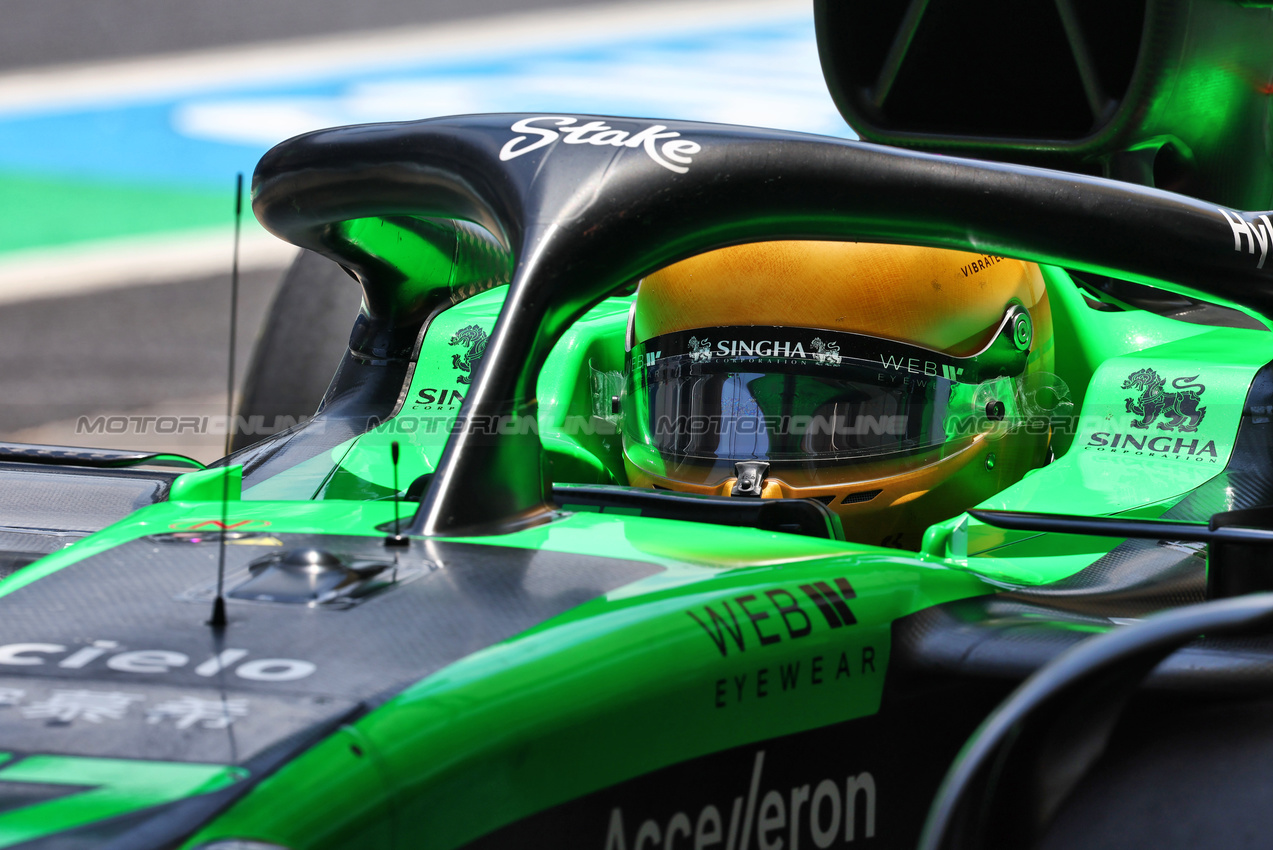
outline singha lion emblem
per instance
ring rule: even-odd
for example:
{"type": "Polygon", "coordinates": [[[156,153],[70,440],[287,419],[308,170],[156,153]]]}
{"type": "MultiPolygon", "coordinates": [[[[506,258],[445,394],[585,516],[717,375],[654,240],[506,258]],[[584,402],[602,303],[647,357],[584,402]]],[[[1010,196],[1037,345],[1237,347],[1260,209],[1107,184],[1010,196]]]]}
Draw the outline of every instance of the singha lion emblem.
{"type": "Polygon", "coordinates": [[[1126,399],[1126,410],[1143,418],[1130,422],[1133,428],[1146,429],[1161,415],[1169,420],[1158,424],[1158,430],[1170,430],[1174,428],[1182,432],[1196,432],[1208,408],[1199,406],[1200,395],[1206,390],[1205,385],[1196,382],[1198,375],[1173,379],[1172,385],[1176,392],[1164,392],[1165,379],[1152,369],[1144,368],[1130,375],[1122,384],[1122,389],[1140,388],[1139,397],[1126,399]]]}
{"type": "Polygon", "coordinates": [[[695,337],[691,337],[689,341],[690,353],[691,362],[705,362],[712,360],[711,342],[706,339],[700,340],[695,337]]]}
{"type": "Polygon", "coordinates": [[[834,342],[829,343],[825,342],[819,337],[815,337],[811,342],[812,353],[812,357],[815,362],[834,365],[839,365],[841,361],[841,357],[839,353],[839,344],[834,342]]]}
{"type": "Polygon", "coordinates": [[[472,374],[485,352],[488,337],[483,328],[478,325],[469,325],[455,332],[450,339],[450,345],[462,345],[466,347],[463,355],[459,354],[453,354],[453,368],[462,372],[467,373],[457,377],[457,382],[463,384],[470,384],[472,380],[472,374]]]}

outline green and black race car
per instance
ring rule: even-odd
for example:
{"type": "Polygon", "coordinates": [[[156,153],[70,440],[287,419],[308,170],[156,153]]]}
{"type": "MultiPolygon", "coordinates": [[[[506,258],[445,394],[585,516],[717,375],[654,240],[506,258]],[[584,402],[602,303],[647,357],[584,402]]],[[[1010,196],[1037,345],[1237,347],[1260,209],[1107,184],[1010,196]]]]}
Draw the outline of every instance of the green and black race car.
{"type": "Polygon", "coordinates": [[[1273,215],[1090,176],[754,128],[593,116],[533,114],[460,117],[319,131],[278,145],[253,176],[253,211],[270,231],[343,265],[365,296],[346,354],[315,417],[204,470],[175,474],[147,455],[7,446],[0,471],[6,515],[0,583],[0,847],[236,850],[433,847],[759,848],[1227,845],[1266,835],[1273,606],[1268,558],[1273,448],[1273,215]],[[1047,382],[1026,381],[1042,319],[1015,301],[979,347],[959,355],[824,325],[816,343],[793,332],[686,338],[682,328],[657,337],[639,330],[636,284],[709,252],[777,241],[879,243],[968,252],[962,275],[991,274],[1007,256],[1036,271],[1052,325],[1047,382]],[[884,528],[921,496],[859,481],[839,496],[787,498],[765,489],[794,463],[814,472],[829,458],[865,463],[959,451],[968,465],[964,505],[909,540],[884,528]],[[767,418],[833,387],[851,422],[886,411],[834,451],[803,437],[800,462],[774,448],[786,434],[767,418]],[[692,429],[704,409],[710,422],[765,419],[747,454],[692,429]],[[1030,468],[1002,478],[1022,433],[1041,451],[1030,468]],[[671,488],[678,463],[719,482],[671,488]],[[670,410],[690,427],[664,439],[651,424],[670,410]]]}

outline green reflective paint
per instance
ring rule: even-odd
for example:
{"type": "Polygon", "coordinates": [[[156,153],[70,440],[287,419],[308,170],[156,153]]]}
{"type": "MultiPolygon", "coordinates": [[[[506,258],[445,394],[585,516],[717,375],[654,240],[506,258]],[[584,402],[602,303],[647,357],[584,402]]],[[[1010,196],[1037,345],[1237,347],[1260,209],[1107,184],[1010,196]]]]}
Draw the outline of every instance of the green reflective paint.
{"type": "MultiPolygon", "coordinates": [[[[865,547],[814,545],[801,554],[822,548],[824,557],[793,563],[722,571],[682,565],[578,607],[512,640],[464,659],[402,694],[357,725],[378,744],[389,769],[404,788],[403,819],[438,847],[456,847],[495,827],[594,790],[697,756],[877,713],[889,657],[892,620],[940,601],[986,592],[987,587],[969,576],[865,547]],[[785,620],[766,601],[772,591],[779,602],[800,602],[800,584],[838,574],[852,583],[855,626],[832,630],[809,603],[785,620]],[[694,620],[692,612],[711,627],[708,607],[722,615],[741,598],[766,617],[755,630],[735,606],[741,643],[727,630],[714,632],[694,620]],[[759,643],[760,628],[774,643],[759,643]]],[[[626,539],[670,536],[673,523],[650,520],[624,520],[626,539]]],[[[598,542],[615,536],[594,526],[598,542]]]]}
{"type": "Polygon", "coordinates": [[[172,482],[169,494],[169,500],[175,502],[192,501],[217,501],[223,499],[237,501],[242,498],[242,464],[229,467],[222,467],[191,472],[180,476],[172,482]]]}
{"type": "Polygon", "coordinates": [[[211,841],[244,838],[275,843],[297,850],[379,850],[393,846],[392,790],[386,783],[373,744],[356,729],[344,727],[265,779],[231,809],[180,846],[190,849],[211,841]]]}
{"type": "Polygon", "coordinates": [[[0,847],[7,847],[101,820],[196,795],[217,791],[245,778],[248,772],[238,768],[223,766],[57,756],[33,755],[18,760],[0,770],[0,783],[7,781],[85,787],[84,791],[0,814],[0,847]]]}
{"type": "Polygon", "coordinates": [[[610,511],[600,512],[587,511],[559,517],[556,521],[496,537],[448,538],[464,542],[637,560],[664,565],[683,564],[720,568],[780,564],[801,560],[831,557],[849,552],[875,551],[861,545],[756,529],[649,518],[631,519],[610,511]]]}
{"type": "Polygon", "coordinates": [[[346,221],[338,225],[343,239],[388,262],[398,268],[417,270],[421,278],[445,279],[451,278],[454,255],[453,247],[443,235],[453,232],[451,227],[416,218],[404,218],[398,221],[372,217],[346,221]]]}
{"type": "Polygon", "coordinates": [[[357,438],[344,441],[330,450],[300,462],[245,490],[242,495],[245,500],[264,501],[307,500],[312,499],[332,477],[343,459],[356,444],[357,438]]]}
{"type": "MultiPolygon", "coordinates": [[[[1084,294],[1065,271],[1051,266],[1041,266],[1049,297],[1053,320],[1055,372],[1070,395],[1076,410],[1081,409],[1092,374],[1105,360],[1210,331],[1209,327],[1172,320],[1139,310],[1103,311],[1090,307],[1084,294]]],[[[1074,434],[1061,432],[1053,435],[1053,448],[1058,456],[1064,454],[1071,444],[1074,434]]]]}
{"type": "Polygon", "coordinates": [[[151,459],[146,462],[151,463],[156,463],[161,461],[165,461],[171,464],[189,466],[201,470],[206,468],[205,464],[195,459],[182,455],[161,453],[156,455],[151,459]]]}
{"type": "Polygon", "coordinates": [[[413,216],[355,218],[333,226],[339,233],[331,236],[346,244],[352,255],[362,255],[359,261],[350,263],[357,268],[394,269],[394,285],[387,288],[373,287],[364,291],[364,305],[372,316],[394,318],[400,325],[416,317],[422,320],[447,304],[454,305],[511,279],[512,265],[510,256],[489,233],[478,226],[446,219],[432,219],[413,216]]]}
{"type": "MultiPolygon", "coordinates": [[[[1102,342],[1108,347],[1128,349],[1118,353],[1106,352],[1083,391],[1082,416],[1077,420],[1071,447],[1061,458],[981,504],[982,508],[1101,515],[1156,517],[1225,468],[1233,448],[1249,388],[1257,371],[1273,359],[1273,333],[1194,325],[1183,336],[1163,342],[1150,326],[1137,338],[1102,342]],[[1171,414],[1172,409],[1181,415],[1178,423],[1171,414]]],[[[944,552],[926,547],[929,554],[944,554],[982,575],[1010,583],[1035,584],[1059,580],[1078,571],[1120,542],[1116,539],[1006,532],[963,517],[948,526],[944,552]]]]}
{"type": "Polygon", "coordinates": [[[625,339],[628,317],[633,297],[614,297],[601,303],[573,325],[553,348],[538,379],[540,437],[546,451],[553,481],[577,483],[626,484],[622,453],[622,441],[618,424],[606,417],[610,412],[610,392],[603,381],[606,373],[621,373],[625,364],[625,339]]]}
{"type": "Polygon", "coordinates": [[[397,441],[401,447],[398,477],[400,491],[405,489],[419,476],[433,471],[445,446],[485,344],[508,292],[505,286],[470,298],[433,319],[421,348],[401,409],[392,417],[355,440],[336,467],[315,492],[314,499],[379,498],[391,494],[394,474],[391,458],[391,443],[397,441]]]}
{"type": "MultiPolygon", "coordinates": [[[[534,812],[685,759],[877,713],[889,660],[891,623],[898,617],[947,600],[985,593],[992,589],[972,575],[942,568],[933,561],[872,547],[775,533],[580,512],[544,526],[472,542],[661,562],[667,570],[583,604],[502,643],[468,656],[415,685],[353,725],[398,790],[398,839],[409,847],[407,836],[428,836],[430,847],[451,848],[534,812]],[[854,626],[832,629],[798,588],[802,584],[837,576],[852,583],[854,626]],[[711,625],[707,607],[724,616],[728,606],[741,626],[737,636],[706,630],[690,613],[711,625]],[[756,627],[738,611],[739,599],[763,618],[756,627]],[[771,591],[778,603],[795,603],[784,614],[768,599],[771,591]],[[761,630],[774,641],[760,643],[761,630]]],[[[258,835],[285,843],[312,826],[294,829],[271,808],[312,777],[333,770],[327,759],[344,757],[338,747],[306,753],[269,781],[199,836],[258,835]]],[[[341,846],[322,838],[313,847],[341,846]]]]}
{"type": "MultiPolygon", "coordinates": [[[[301,478],[310,483],[321,472],[329,472],[314,491],[313,498],[349,500],[383,498],[392,494],[393,471],[389,446],[395,441],[400,443],[399,490],[405,490],[417,477],[433,471],[449,437],[485,344],[508,292],[503,286],[467,299],[431,321],[400,410],[392,417],[355,440],[333,469],[321,466],[326,460],[317,457],[249,490],[246,498],[301,498],[301,478]]],[[[624,479],[620,437],[614,424],[594,414],[594,373],[623,369],[623,339],[631,297],[611,298],[591,310],[564,335],[551,352],[539,379],[541,404],[535,422],[520,424],[538,429],[553,480],[574,483],[622,483],[624,479]]]]}

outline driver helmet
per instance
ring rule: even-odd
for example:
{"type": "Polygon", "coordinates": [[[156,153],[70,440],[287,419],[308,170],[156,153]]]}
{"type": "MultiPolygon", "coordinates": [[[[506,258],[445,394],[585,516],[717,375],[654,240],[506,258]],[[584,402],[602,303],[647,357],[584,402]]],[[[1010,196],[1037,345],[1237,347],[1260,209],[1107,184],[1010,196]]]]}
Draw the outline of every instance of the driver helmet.
{"type": "Polygon", "coordinates": [[[1047,460],[1051,424],[1028,415],[1033,382],[1051,377],[1053,333],[1046,291],[1038,265],[993,255],[911,246],[840,242],[780,241],[733,246],[695,256],[649,275],[640,283],[630,316],[621,408],[624,462],[630,485],[743,498],[815,498],[838,514],[849,540],[918,549],[925,529],[992,496],[1047,460]]]}

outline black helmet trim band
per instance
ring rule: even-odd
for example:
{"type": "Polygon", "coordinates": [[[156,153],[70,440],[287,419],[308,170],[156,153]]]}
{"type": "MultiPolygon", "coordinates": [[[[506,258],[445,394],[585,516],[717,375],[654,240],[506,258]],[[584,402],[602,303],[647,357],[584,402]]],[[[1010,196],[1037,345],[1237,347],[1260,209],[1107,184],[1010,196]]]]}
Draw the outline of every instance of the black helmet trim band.
{"type": "Polygon", "coordinates": [[[630,356],[632,366],[651,368],[663,361],[682,358],[711,370],[713,364],[733,368],[746,363],[751,369],[761,364],[814,367],[819,371],[851,366],[857,369],[865,367],[897,375],[913,374],[941,378],[955,383],[974,384],[1023,373],[1032,337],[1032,325],[1027,310],[1014,304],[1006,312],[996,333],[987,345],[972,355],[959,357],[913,345],[877,337],[823,329],[764,326],[729,326],[671,333],[652,338],[634,347],[630,356]]]}

